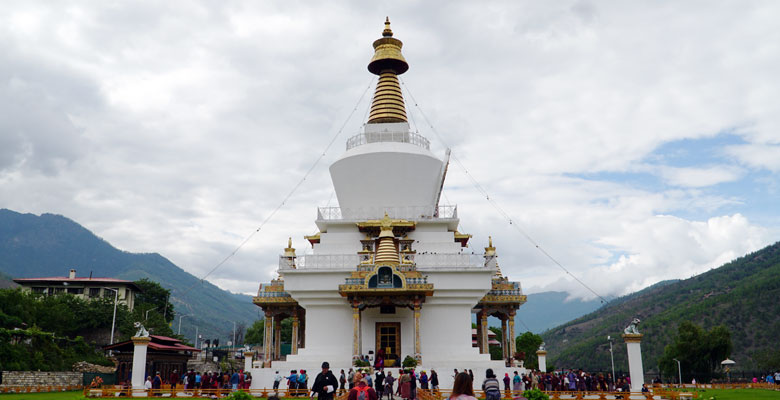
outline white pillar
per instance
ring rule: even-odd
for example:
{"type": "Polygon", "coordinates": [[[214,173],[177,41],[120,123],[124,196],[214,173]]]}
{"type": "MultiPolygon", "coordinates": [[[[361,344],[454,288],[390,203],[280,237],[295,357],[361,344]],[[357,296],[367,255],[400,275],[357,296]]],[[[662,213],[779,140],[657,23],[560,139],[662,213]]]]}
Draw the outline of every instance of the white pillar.
{"type": "Polygon", "coordinates": [[[546,365],[546,356],[547,352],[544,350],[537,350],[536,354],[537,354],[538,358],[539,370],[542,372],[547,372],[546,365]]]}
{"type": "Polygon", "coordinates": [[[249,371],[253,366],[253,359],[254,353],[252,352],[244,352],[244,369],[245,371],[249,371]]]}
{"type": "Polygon", "coordinates": [[[133,389],[144,389],[147,349],[148,345],[151,340],[149,337],[132,337],[131,339],[134,345],[133,360],[131,381],[133,389]]]}
{"type": "Polygon", "coordinates": [[[629,370],[631,382],[631,392],[637,392],[641,391],[644,381],[644,376],[640,344],[643,334],[623,334],[622,336],[626,342],[627,348],[629,366],[629,370]]]}

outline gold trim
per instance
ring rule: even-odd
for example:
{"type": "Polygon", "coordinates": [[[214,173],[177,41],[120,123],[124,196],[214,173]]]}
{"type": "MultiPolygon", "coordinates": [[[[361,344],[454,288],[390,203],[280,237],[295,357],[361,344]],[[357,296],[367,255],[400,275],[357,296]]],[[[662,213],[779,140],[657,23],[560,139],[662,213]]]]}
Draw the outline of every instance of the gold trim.
{"type": "Polygon", "coordinates": [[[640,343],[642,339],[643,335],[644,334],[623,334],[622,337],[623,337],[625,342],[628,343],[640,343]]]}

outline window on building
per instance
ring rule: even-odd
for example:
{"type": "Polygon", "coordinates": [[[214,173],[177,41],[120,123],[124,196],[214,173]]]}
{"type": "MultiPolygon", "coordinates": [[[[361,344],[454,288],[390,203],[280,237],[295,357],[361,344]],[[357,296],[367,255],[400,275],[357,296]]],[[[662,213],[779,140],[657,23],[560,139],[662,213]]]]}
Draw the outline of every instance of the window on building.
{"type": "MultiPolygon", "coordinates": [[[[105,289],[103,292],[104,297],[108,298],[112,298],[115,296],[115,292],[113,290],[105,289]]],[[[118,288],[111,288],[113,289],[118,291],[118,288]]]]}
{"type": "Polygon", "coordinates": [[[50,291],[48,292],[55,294],[61,294],[65,292],[65,288],[63,287],[53,287],[55,288],[50,288],[50,291]]]}
{"type": "Polygon", "coordinates": [[[90,288],[89,291],[89,297],[92,298],[96,298],[100,296],[100,288],[90,288]]]}
{"type": "Polygon", "coordinates": [[[84,288],[68,288],[67,291],[68,295],[69,294],[79,295],[84,293],[84,288]]]}
{"type": "Polygon", "coordinates": [[[33,293],[40,294],[45,294],[47,288],[45,287],[32,287],[31,289],[33,293]]]}

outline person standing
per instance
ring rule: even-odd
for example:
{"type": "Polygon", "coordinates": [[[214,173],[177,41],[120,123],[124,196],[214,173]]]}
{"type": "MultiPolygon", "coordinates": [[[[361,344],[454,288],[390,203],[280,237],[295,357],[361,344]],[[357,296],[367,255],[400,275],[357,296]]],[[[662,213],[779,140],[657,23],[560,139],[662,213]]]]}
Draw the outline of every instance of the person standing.
{"type": "Polygon", "coordinates": [[[383,371],[379,370],[376,374],[374,381],[375,385],[375,389],[377,393],[377,398],[381,399],[383,395],[384,385],[385,376],[383,371]]]}
{"type": "Polygon", "coordinates": [[[179,376],[177,372],[178,371],[174,369],[170,375],[169,378],[169,382],[171,385],[172,390],[175,391],[177,385],[179,381],[179,376]]]}
{"type": "Polygon", "coordinates": [[[431,370],[430,382],[432,390],[434,391],[438,391],[439,387],[439,381],[438,376],[435,370],[431,370]]]}
{"type": "Polygon", "coordinates": [[[348,378],[347,376],[349,388],[351,391],[352,387],[353,389],[355,385],[354,377],[355,379],[355,373],[353,369],[351,368],[350,367],[348,374],[348,378]]]}
{"type": "Polygon", "coordinates": [[[288,380],[287,385],[288,383],[288,396],[295,396],[298,394],[296,393],[297,387],[297,382],[298,378],[296,370],[291,370],[289,375],[286,379],[288,380]]]}
{"type": "Polygon", "coordinates": [[[387,375],[385,378],[384,383],[385,385],[383,393],[387,395],[389,400],[393,400],[394,399],[393,395],[394,391],[394,385],[393,385],[396,379],[392,376],[392,371],[388,371],[387,375]]]}
{"type": "Polygon", "coordinates": [[[510,391],[510,386],[511,380],[508,373],[505,373],[505,375],[502,379],[502,380],[504,384],[506,398],[511,396],[510,391]]]}
{"type": "Polygon", "coordinates": [[[144,384],[144,388],[148,394],[150,390],[151,390],[153,385],[151,376],[147,376],[147,378],[144,384]]]}
{"type": "Polygon", "coordinates": [[[492,369],[486,369],[486,378],[482,385],[482,389],[484,392],[487,400],[500,400],[501,398],[500,385],[492,369]]]}
{"type": "Polygon", "coordinates": [[[230,381],[231,389],[235,392],[238,388],[240,377],[238,372],[234,371],[231,377],[230,376],[230,381]]]}
{"type": "Polygon", "coordinates": [[[350,390],[347,400],[378,400],[376,392],[372,387],[368,386],[365,379],[361,379],[354,388],[350,390]]]}
{"type": "Polygon", "coordinates": [[[278,391],[279,386],[282,379],[283,379],[281,375],[280,376],[279,371],[276,371],[275,373],[273,385],[273,389],[274,391],[278,391]]]}
{"type": "Polygon", "coordinates": [[[329,369],[329,363],[326,361],[321,364],[322,371],[316,376],[311,389],[311,398],[313,398],[316,393],[318,400],[332,400],[335,392],[339,385],[338,381],[334,375],[329,369]]]}
{"type": "Polygon", "coordinates": [[[456,375],[453,386],[452,393],[448,400],[477,400],[474,396],[472,380],[469,374],[464,372],[456,375]]]}
{"type": "Polygon", "coordinates": [[[346,381],[346,376],[344,371],[343,368],[340,372],[339,381],[339,394],[344,393],[345,389],[346,381]]]}
{"type": "Polygon", "coordinates": [[[514,371],[514,375],[512,379],[512,383],[513,397],[515,396],[519,396],[523,392],[522,387],[522,380],[519,375],[518,371],[514,371]]]}

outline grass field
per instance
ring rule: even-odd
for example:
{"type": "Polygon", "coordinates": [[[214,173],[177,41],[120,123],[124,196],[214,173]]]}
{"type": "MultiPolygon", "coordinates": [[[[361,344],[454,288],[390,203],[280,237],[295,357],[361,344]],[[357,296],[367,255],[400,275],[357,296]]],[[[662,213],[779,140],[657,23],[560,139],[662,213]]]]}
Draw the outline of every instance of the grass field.
{"type": "Polygon", "coordinates": [[[81,391],[72,391],[68,392],[53,392],[35,393],[13,394],[0,394],[0,400],[67,400],[84,399],[83,392],[81,391]]]}
{"type": "Polygon", "coordinates": [[[726,389],[716,390],[704,390],[699,393],[699,399],[708,399],[713,396],[718,400],[761,400],[780,399],[780,391],[776,391],[760,389],[726,389]]]}

